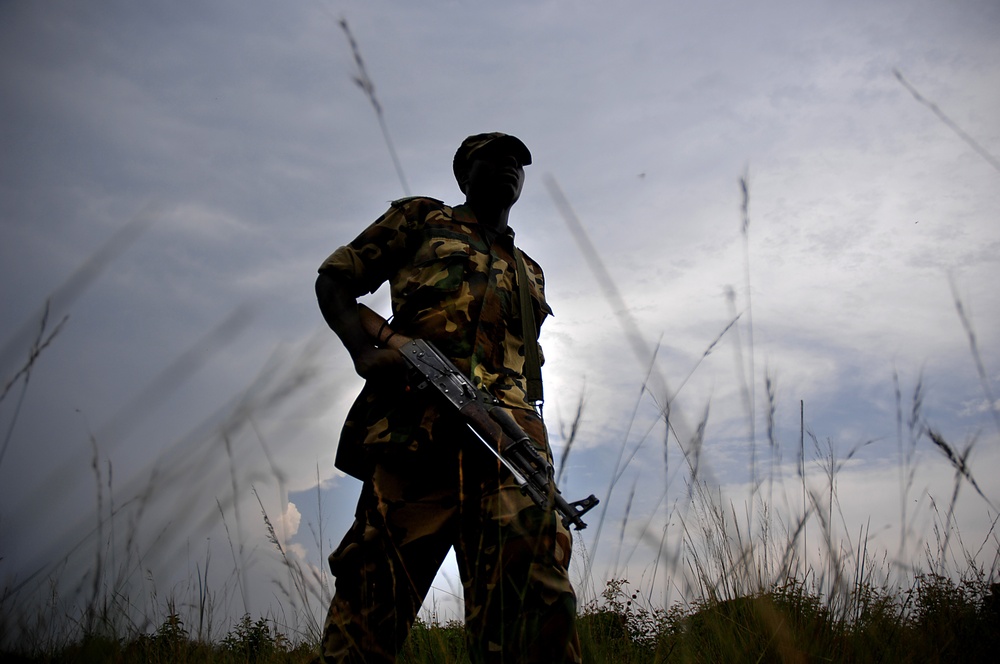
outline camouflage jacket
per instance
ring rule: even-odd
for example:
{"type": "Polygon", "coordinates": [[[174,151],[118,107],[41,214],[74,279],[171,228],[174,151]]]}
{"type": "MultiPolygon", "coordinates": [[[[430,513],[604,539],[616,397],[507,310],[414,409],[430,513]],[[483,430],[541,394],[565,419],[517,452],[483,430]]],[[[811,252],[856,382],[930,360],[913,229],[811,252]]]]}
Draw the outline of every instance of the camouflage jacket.
{"type": "MultiPolygon", "coordinates": [[[[319,268],[320,272],[333,271],[353,285],[354,296],[376,291],[383,283],[389,282],[393,316],[392,326],[398,333],[431,341],[479,386],[511,408],[532,409],[525,397],[525,355],[516,264],[513,254],[513,230],[490,239],[467,206],[450,207],[431,198],[416,197],[393,202],[389,210],[347,245],[336,250],[319,268]]],[[[351,407],[337,453],[337,467],[362,479],[366,473],[364,460],[369,454],[398,444],[414,451],[432,438],[439,411],[419,396],[399,391],[399,386],[368,384],[351,407]]],[[[540,266],[522,252],[529,281],[528,285],[538,327],[551,311],[544,298],[544,278],[540,266]]]]}

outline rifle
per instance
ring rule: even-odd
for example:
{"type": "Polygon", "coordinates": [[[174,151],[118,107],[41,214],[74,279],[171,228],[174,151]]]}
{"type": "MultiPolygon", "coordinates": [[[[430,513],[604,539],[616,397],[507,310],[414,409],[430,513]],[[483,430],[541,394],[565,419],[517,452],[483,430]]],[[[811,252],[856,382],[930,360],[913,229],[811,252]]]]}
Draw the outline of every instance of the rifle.
{"type": "Polygon", "coordinates": [[[541,509],[558,511],[566,528],[571,524],[579,531],[587,526],[581,517],[600,502],[594,495],[569,504],[562,496],[555,484],[553,467],[534,447],[530,438],[498,400],[484,391],[477,388],[431,342],[421,339],[412,339],[393,332],[385,319],[364,305],[359,303],[358,308],[362,326],[366,332],[379,346],[393,348],[400,352],[415,378],[415,387],[421,390],[433,388],[444,404],[457,412],[470,430],[510,473],[524,494],[529,496],[541,509]]]}

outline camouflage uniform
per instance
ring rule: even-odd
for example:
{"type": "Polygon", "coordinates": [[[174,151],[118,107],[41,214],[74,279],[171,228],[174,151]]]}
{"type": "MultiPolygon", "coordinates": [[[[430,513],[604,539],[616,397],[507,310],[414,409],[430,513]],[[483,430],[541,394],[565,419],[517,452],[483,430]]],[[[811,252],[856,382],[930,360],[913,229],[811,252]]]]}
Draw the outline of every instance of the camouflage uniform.
{"type": "MultiPolygon", "coordinates": [[[[576,600],[567,572],[572,545],[570,533],[556,516],[537,507],[456,419],[438,409],[424,393],[406,391],[406,385],[368,382],[349,412],[337,452],[337,467],[365,481],[352,527],[329,561],[337,583],[324,631],[322,650],[327,662],[393,662],[447,551],[455,546],[465,597],[466,620],[474,662],[580,662],[575,626],[576,600]]],[[[524,344],[511,230],[491,238],[466,206],[451,208],[431,198],[400,200],[355,240],[334,252],[320,267],[350,281],[357,297],[390,282],[394,327],[398,333],[431,341],[480,387],[500,400],[551,461],[544,425],[525,397],[524,344]]],[[[525,256],[536,320],[540,323],[551,311],[545,301],[541,267],[525,256]]]]}

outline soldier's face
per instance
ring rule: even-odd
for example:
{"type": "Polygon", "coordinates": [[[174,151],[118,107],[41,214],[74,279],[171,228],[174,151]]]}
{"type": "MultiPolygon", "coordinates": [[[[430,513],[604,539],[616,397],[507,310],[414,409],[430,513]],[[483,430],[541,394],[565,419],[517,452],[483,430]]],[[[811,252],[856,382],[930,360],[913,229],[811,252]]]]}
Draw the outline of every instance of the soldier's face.
{"type": "Polygon", "coordinates": [[[524,181],[524,170],[517,158],[505,153],[492,153],[481,151],[485,154],[476,153],[472,162],[466,187],[467,200],[508,207],[518,200],[522,190],[524,181]]]}

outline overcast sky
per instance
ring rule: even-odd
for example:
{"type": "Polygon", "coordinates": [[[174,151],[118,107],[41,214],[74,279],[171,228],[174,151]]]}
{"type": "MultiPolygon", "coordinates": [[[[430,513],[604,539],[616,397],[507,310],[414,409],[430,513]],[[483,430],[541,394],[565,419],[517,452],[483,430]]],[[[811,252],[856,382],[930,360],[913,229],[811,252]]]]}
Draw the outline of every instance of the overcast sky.
{"type": "MultiPolygon", "coordinates": [[[[1000,393],[1000,223],[1000,4],[994,0],[847,2],[333,2],[0,2],[0,356],[5,386],[25,364],[49,301],[45,339],[68,316],[36,361],[0,401],[0,577],[24,594],[61,575],[86,588],[95,572],[183,595],[208,563],[230,615],[290,602],[254,489],[287,551],[316,565],[349,525],[359,486],[332,469],[336,440],[347,407],[360,386],[343,349],[322,323],[311,288],[318,263],[405,194],[339,21],[347,19],[372,80],[410,192],[461,203],[449,164],[466,134],[502,130],[524,139],[535,157],[512,221],[520,246],[544,266],[554,316],[543,327],[548,424],[559,456],[563,429],[583,397],[583,420],[562,481],[570,500],[595,492],[609,509],[597,546],[599,510],[578,540],[577,574],[594,555],[594,574],[579,583],[585,596],[615,574],[649,579],[669,506],[684,504],[686,468],[677,439],[666,443],[658,405],[672,398],[672,422],[684,445],[708,411],[699,473],[742,506],[752,470],[779,480],[774,500],[790,515],[801,511],[796,473],[803,405],[808,473],[822,487],[824,455],[845,459],[837,479],[845,532],[854,536],[870,516],[873,542],[897,557],[903,530],[915,551],[950,504],[954,472],[924,436],[907,466],[907,418],[919,384],[924,418],[968,459],[985,499],[964,484],[957,511],[962,537],[973,546],[984,539],[1000,499],[1000,443],[995,396],[1000,393]],[[626,307],[615,306],[543,182],[558,181],[626,307]],[[606,501],[612,469],[623,445],[635,455],[606,501]],[[981,379],[956,297],[974,336],[986,381],[981,379]],[[655,348],[658,382],[639,396],[655,348]],[[642,330],[644,351],[625,340],[629,324],[642,330]],[[773,401],[775,447],[768,441],[768,413],[773,401]],[[740,178],[750,191],[745,229],[740,178]]],[[[369,301],[386,312],[383,291],[369,301]]]]}

